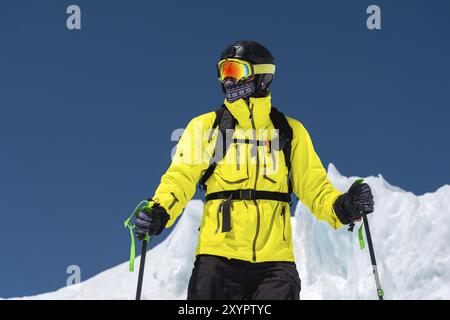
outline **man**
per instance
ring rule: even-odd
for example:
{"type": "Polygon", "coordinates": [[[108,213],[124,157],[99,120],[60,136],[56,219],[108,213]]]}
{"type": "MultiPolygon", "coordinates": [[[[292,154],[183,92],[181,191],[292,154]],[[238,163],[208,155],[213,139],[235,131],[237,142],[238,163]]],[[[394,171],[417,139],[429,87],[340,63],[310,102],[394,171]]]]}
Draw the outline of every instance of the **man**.
{"type": "Polygon", "coordinates": [[[271,105],[271,94],[269,89],[275,70],[274,57],[265,47],[255,41],[238,41],[225,49],[217,65],[218,74],[225,97],[224,105],[217,111],[194,118],[188,125],[179,142],[171,164],[155,193],[151,213],[140,212],[136,221],[136,234],[140,240],[145,234],[157,235],[166,227],[171,226],[194,194],[198,182],[206,190],[205,203],[196,255],[196,260],[188,288],[188,299],[299,299],[300,281],[295,263],[290,218],[290,196],[291,190],[311,210],[318,219],[326,221],[335,229],[359,219],[365,214],[373,212],[374,204],[370,187],[366,184],[353,184],[347,192],[343,194],[332,186],[320,160],[315,151],[307,131],[299,121],[285,116],[271,105]]]}

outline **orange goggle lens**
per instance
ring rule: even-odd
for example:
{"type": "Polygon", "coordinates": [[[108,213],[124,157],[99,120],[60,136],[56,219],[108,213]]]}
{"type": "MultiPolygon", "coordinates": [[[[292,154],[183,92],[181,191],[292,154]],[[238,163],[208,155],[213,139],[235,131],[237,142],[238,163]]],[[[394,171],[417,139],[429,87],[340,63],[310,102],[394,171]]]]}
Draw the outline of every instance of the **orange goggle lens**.
{"type": "Polygon", "coordinates": [[[237,81],[244,79],[252,75],[251,66],[247,63],[234,60],[224,60],[219,63],[218,67],[220,80],[222,81],[229,77],[233,78],[237,81]]]}

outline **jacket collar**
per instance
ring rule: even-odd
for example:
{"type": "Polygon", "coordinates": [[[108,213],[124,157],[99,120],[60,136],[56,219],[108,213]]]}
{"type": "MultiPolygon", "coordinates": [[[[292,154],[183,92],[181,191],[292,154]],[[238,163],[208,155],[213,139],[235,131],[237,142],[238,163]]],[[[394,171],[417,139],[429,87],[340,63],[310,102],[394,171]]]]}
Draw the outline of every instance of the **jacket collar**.
{"type": "Polygon", "coordinates": [[[258,98],[250,97],[248,105],[244,99],[240,99],[232,103],[228,102],[225,98],[224,104],[238,122],[239,126],[244,129],[252,129],[252,123],[250,117],[250,110],[252,110],[253,117],[256,129],[266,129],[271,122],[270,120],[271,102],[271,97],[270,92],[267,96],[258,98]]]}

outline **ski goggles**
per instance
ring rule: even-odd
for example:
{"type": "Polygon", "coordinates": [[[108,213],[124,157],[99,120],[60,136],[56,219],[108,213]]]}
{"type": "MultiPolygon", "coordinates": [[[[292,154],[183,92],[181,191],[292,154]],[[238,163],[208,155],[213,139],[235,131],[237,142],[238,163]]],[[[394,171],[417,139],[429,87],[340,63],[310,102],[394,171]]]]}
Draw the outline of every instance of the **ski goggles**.
{"type": "Polygon", "coordinates": [[[243,60],[230,58],[231,59],[224,59],[218,62],[217,66],[219,79],[223,81],[227,78],[232,78],[238,81],[244,80],[249,78],[254,75],[259,74],[275,74],[275,65],[271,64],[252,64],[249,62],[243,60]]]}

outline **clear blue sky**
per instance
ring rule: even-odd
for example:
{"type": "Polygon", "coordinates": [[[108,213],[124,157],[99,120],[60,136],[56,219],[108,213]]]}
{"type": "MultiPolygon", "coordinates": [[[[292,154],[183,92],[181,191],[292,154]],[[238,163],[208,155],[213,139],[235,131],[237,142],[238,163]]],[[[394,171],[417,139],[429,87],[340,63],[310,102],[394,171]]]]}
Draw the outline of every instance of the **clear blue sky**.
{"type": "Polygon", "coordinates": [[[94,1],[78,0],[28,1],[2,1],[0,12],[0,297],[28,295],[57,289],[65,284],[67,265],[80,265],[83,280],[128,259],[129,237],[121,222],[140,199],[151,196],[170,160],[172,130],[183,127],[194,116],[214,109],[224,100],[216,78],[215,63],[224,47],[235,40],[254,39],[268,46],[276,58],[277,72],[272,88],[274,104],[288,114],[301,120],[308,129],[325,165],[332,161],[343,174],[364,176],[382,173],[389,182],[418,194],[434,190],[450,181],[449,121],[450,108],[450,2],[446,0],[422,1],[343,0],[339,1],[243,1],[227,3],[223,1],[94,1]],[[370,31],[365,27],[366,7],[377,3],[382,9],[382,31],[370,31]],[[82,31],[66,30],[66,7],[71,4],[80,4],[82,12],[82,31]]]}

